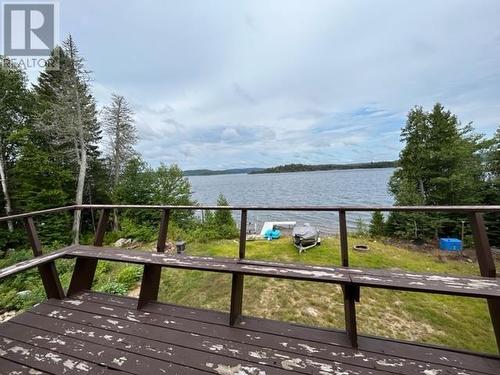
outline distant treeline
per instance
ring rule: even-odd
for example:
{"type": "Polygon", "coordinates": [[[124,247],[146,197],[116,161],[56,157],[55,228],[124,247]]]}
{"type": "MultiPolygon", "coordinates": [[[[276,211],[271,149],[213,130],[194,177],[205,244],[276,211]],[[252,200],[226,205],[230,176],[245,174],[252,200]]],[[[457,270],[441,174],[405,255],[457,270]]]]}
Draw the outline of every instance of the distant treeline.
{"type": "Polygon", "coordinates": [[[235,169],[217,170],[201,169],[191,170],[187,170],[183,171],[184,176],[202,176],[212,175],[235,174],[241,174],[256,173],[259,171],[263,170],[263,168],[233,168],[235,169]]]}
{"type": "Polygon", "coordinates": [[[381,161],[379,162],[358,163],[344,164],[320,164],[316,165],[298,164],[288,164],[259,170],[255,171],[249,172],[250,174],[267,173],[278,173],[297,172],[312,171],[335,170],[360,169],[377,168],[392,168],[397,166],[397,161],[381,161]]]}

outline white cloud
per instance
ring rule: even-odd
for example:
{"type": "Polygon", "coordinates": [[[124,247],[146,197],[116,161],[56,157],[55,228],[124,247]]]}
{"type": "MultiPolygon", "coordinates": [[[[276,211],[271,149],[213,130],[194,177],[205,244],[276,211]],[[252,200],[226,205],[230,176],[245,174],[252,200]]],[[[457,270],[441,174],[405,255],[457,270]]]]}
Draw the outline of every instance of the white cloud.
{"type": "Polygon", "coordinates": [[[390,1],[304,1],[182,2],[130,2],[91,0],[84,3],[61,2],[62,30],[73,34],[95,77],[94,89],[100,102],[104,104],[112,91],[126,96],[136,109],[140,141],[138,148],[152,164],[177,162],[184,168],[215,168],[248,165],[272,165],[291,162],[336,162],[396,159],[400,147],[398,131],[408,110],[417,104],[429,107],[438,100],[456,113],[463,122],[473,121],[478,131],[491,135],[500,122],[500,24],[497,19],[500,9],[499,1],[429,1],[412,2],[390,1]]]}

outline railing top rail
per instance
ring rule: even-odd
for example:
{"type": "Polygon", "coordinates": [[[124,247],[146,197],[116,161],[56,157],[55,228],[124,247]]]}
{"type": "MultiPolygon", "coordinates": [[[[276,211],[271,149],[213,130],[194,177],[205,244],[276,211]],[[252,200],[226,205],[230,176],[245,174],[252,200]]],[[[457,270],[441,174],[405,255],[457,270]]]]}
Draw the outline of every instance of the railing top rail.
{"type": "Polygon", "coordinates": [[[4,221],[20,219],[28,217],[36,216],[53,213],[72,210],[75,209],[76,205],[72,205],[70,206],[65,206],[48,209],[23,213],[0,217],[0,222],[4,222],[4,221]]]}
{"type": "Polygon", "coordinates": [[[220,210],[229,210],[266,211],[298,211],[337,212],[341,211],[350,212],[385,211],[389,212],[393,211],[406,212],[442,212],[463,213],[486,212],[500,212],[500,205],[452,206],[239,206],[187,205],[124,205],[102,204],[86,204],[84,205],[76,205],[66,206],[0,217],[0,222],[53,213],[78,209],[155,209],[220,210]]]}
{"type": "Polygon", "coordinates": [[[73,206],[77,209],[86,209],[90,208],[99,209],[174,209],[207,210],[236,210],[259,211],[342,211],[351,212],[374,211],[397,211],[420,212],[462,212],[466,213],[479,212],[500,212],[500,205],[463,206],[239,206],[187,205],[105,205],[93,204],[91,205],[83,205],[73,206]]]}

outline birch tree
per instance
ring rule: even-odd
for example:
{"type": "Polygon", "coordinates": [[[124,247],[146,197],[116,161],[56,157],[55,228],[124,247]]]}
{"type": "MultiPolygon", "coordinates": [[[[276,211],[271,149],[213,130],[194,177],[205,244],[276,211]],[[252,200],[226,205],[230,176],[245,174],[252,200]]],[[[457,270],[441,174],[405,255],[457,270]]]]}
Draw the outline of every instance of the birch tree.
{"type": "MultiPolygon", "coordinates": [[[[9,167],[15,160],[17,147],[16,139],[16,135],[26,123],[28,116],[28,111],[27,107],[29,94],[26,88],[26,80],[22,71],[10,66],[6,58],[1,57],[0,68],[0,175],[1,185],[4,202],[5,215],[12,215],[12,202],[9,183],[9,175],[8,171],[9,167]]],[[[7,222],[9,232],[13,232],[14,227],[12,220],[7,222]]]]}
{"type": "MultiPolygon", "coordinates": [[[[61,52],[65,57],[59,71],[56,82],[50,82],[49,86],[53,92],[54,99],[49,104],[47,112],[43,118],[49,120],[40,125],[52,133],[54,145],[59,148],[65,150],[67,156],[75,164],[76,172],[76,181],[75,204],[80,205],[82,204],[90,151],[95,150],[95,145],[99,138],[100,131],[96,116],[96,109],[95,102],[90,92],[89,84],[90,80],[89,73],[85,68],[83,59],[79,53],[71,35],[63,42],[61,52]]],[[[74,243],[78,243],[79,239],[81,223],[81,210],[75,210],[72,230],[74,243]]]]}
{"type": "MultiPolygon", "coordinates": [[[[133,147],[137,141],[137,133],[134,118],[134,112],[124,97],[113,93],[111,104],[103,108],[103,127],[105,132],[108,137],[107,146],[108,159],[109,161],[113,187],[113,191],[115,191],[125,165],[137,154],[133,147]]],[[[117,210],[113,210],[113,230],[119,230],[119,222],[117,210]]]]}

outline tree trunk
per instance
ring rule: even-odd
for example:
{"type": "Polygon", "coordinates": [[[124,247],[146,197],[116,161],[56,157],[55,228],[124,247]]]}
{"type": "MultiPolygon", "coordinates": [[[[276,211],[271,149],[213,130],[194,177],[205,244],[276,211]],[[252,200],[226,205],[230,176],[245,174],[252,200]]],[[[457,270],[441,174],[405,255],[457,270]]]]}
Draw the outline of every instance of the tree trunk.
{"type": "Polygon", "coordinates": [[[119,226],[118,211],[119,210],[115,209],[113,211],[113,231],[119,231],[119,226]]]}
{"type": "Polygon", "coordinates": [[[419,179],[419,189],[421,196],[425,203],[426,196],[425,191],[424,184],[422,179],[419,179]]]}
{"type": "MultiPolygon", "coordinates": [[[[80,152],[80,165],[78,178],[76,195],[75,204],[80,206],[83,202],[83,196],[85,181],[87,165],[87,151],[84,143],[82,142],[80,152]]],[[[81,223],[81,210],[74,210],[73,235],[73,243],[78,245],[79,241],[81,223]]]]}
{"type": "MultiPolygon", "coordinates": [[[[2,190],[4,196],[5,204],[5,211],[7,216],[12,214],[12,209],[10,197],[8,190],[7,180],[5,168],[5,163],[2,155],[0,155],[0,175],[2,190]]],[[[10,219],[7,223],[9,232],[13,232],[14,228],[13,223],[10,219]]]]}

